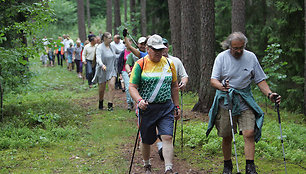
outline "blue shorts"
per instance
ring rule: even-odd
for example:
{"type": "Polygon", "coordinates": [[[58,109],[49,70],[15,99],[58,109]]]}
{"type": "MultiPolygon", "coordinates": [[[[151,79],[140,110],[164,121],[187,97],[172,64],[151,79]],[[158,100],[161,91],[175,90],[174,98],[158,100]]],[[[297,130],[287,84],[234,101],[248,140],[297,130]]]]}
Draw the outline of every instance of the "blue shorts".
{"type": "Polygon", "coordinates": [[[146,110],[140,110],[139,113],[138,122],[142,122],[138,125],[140,125],[140,134],[141,140],[143,143],[151,145],[152,144],[156,141],[157,137],[158,136],[163,135],[168,135],[173,136],[174,113],[174,105],[171,100],[169,100],[165,103],[159,104],[153,103],[149,104],[146,110]],[[158,134],[157,136],[156,128],[158,129],[158,134]]]}

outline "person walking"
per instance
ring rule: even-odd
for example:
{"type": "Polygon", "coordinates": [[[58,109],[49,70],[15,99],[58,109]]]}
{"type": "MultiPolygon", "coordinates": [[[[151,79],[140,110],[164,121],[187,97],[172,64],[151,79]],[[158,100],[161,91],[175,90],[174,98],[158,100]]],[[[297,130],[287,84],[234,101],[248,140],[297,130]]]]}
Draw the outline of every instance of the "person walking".
{"type": "MultiPolygon", "coordinates": [[[[126,99],[128,106],[128,110],[131,111],[133,109],[134,105],[133,101],[131,97],[128,89],[129,85],[129,76],[125,68],[126,60],[127,62],[127,57],[131,52],[128,48],[123,51],[122,52],[119,57],[118,66],[118,71],[121,78],[122,76],[122,79],[124,83],[125,91],[126,95],[126,99]]],[[[128,39],[128,42],[130,42],[130,39],[128,39]]]]}
{"type": "Polygon", "coordinates": [[[81,55],[83,48],[81,45],[81,40],[77,40],[76,42],[76,46],[74,51],[74,55],[75,55],[74,61],[76,64],[76,72],[78,73],[78,77],[81,78],[82,78],[82,66],[81,55]]]}
{"type": "Polygon", "coordinates": [[[158,136],[160,136],[163,142],[163,153],[165,164],[165,173],[173,173],[173,143],[172,145],[173,127],[174,119],[179,119],[180,114],[178,88],[175,66],[172,61],[162,56],[163,49],[167,47],[163,45],[161,36],[155,34],[148,39],[147,46],[148,55],[136,62],[133,68],[131,75],[129,87],[130,93],[133,99],[137,102],[139,110],[138,122],[140,127],[141,145],[141,150],[144,163],[144,167],[147,174],[151,174],[150,151],[150,146],[156,141],[157,137],[156,126],[158,130],[158,136]]]}
{"type": "MultiPolygon", "coordinates": [[[[56,45],[54,46],[58,49],[55,50],[56,57],[57,55],[58,65],[59,65],[63,66],[64,52],[64,47],[60,45],[56,45]]],[[[58,42],[60,42],[63,46],[63,41],[62,37],[59,36],[58,39],[57,43],[58,42]]]]}
{"type": "Polygon", "coordinates": [[[127,42],[126,46],[129,50],[130,49],[133,54],[139,58],[145,57],[147,54],[146,50],[146,46],[147,38],[145,37],[140,37],[138,41],[138,46],[139,50],[135,48],[128,42],[127,41],[128,38],[127,37],[128,32],[127,29],[124,29],[123,32],[124,40],[126,44],[127,42]]]}
{"type": "MultiPolygon", "coordinates": [[[[131,54],[128,55],[126,63],[125,68],[130,78],[131,72],[131,71],[136,61],[139,60],[139,56],[138,58],[131,50],[131,54]]],[[[140,53],[141,52],[145,53],[143,55],[144,57],[146,54],[146,43],[147,39],[145,37],[141,37],[138,39],[138,43],[137,45],[139,49],[135,49],[140,53]]],[[[128,43],[126,47],[126,48],[130,50],[131,48],[131,47],[133,48],[130,43],[128,43]]]]}
{"type": "Polygon", "coordinates": [[[224,160],[224,165],[223,174],[231,174],[233,167],[231,159],[232,145],[232,137],[228,103],[231,102],[233,106],[232,112],[234,132],[237,132],[236,128],[238,123],[239,128],[242,132],[245,144],[244,147],[246,162],[246,174],[257,174],[254,163],[255,143],[259,141],[261,137],[261,130],[263,125],[264,113],[255,101],[252,94],[250,85],[253,80],[265,96],[273,102],[280,103],[281,98],[278,94],[271,91],[266,81],[266,76],[259,63],[255,54],[245,49],[248,40],[244,34],[240,32],[231,33],[226,40],[221,43],[222,47],[226,50],[217,55],[214,63],[211,78],[211,83],[212,87],[217,88],[213,104],[209,112],[209,123],[206,135],[208,136],[214,125],[215,125],[218,132],[218,136],[222,137],[222,148],[224,160]],[[276,96],[276,101],[274,100],[276,96]]]}
{"type": "MultiPolygon", "coordinates": [[[[162,39],[163,43],[166,47],[163,51],[163,56],[173,61],[173,62],[175,66],[176,71],[179,85],[179,89],[182,91],[184,90],[188,82],[188,76],[184,67],[183,64],[179,58],[173,56],[168,54],[169,50],[168,40],[164,38],[162,39]]],[[[158,153],[160,157],[161,160],[165,160],[164,159],[162,152],[162,141],[158,141],[160,140],[158,139],[156,144],[158,149],[158,153]]]]}
{"type": "Polygon", "coordinates": [[[115,80],[117,76],[115,61],[116,59],[116,54],[120,53],[120,51],[115,47],[110,44],[112,40],[112,38],[111,33],[107,32],[105,32],[102,37],[103,43],[99,44],[96,50],[96,72],[92,82],[100,84],[99,85],[99,109],[102,110],[103,108],[104,95],[105,91],[106,83],[108,83],[108,91],[107,95],[108,101],[108,109],[109,111],[113,111],[114,90],[115,88],[115,80]]]}
{"type": "Polygon", "coordinates": [[[89,88],[92,88],[93,83],[92,81],[94,73],[94,70],[92,66],[93,60],[95,56],[96,44],[96,40],[95,35],[90,35],[88,39],[90,43],[85,45],[84,49],[82,53],[82,61],[85,66],[86,72],[86,77],[88,81],[89,88]]]}
{"type": "Polygon", "coordinates": [[[71,47],[67,48],[68,57],[67,61],[68,59],[68,70],[71,71],[72,71],[72,64],[74,60],[74,53],[75,49],[72,42],[71,44],[70,42],[70,46],[71,47]]]}

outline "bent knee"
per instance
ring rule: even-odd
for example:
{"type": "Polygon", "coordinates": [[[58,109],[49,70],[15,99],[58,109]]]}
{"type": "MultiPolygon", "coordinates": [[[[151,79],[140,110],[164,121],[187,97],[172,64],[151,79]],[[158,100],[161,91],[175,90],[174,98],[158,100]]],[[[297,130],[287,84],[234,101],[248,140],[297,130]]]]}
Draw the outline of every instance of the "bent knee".
{"type": "Polygon", "coordinates": [[[243,132],[243,136],[245,139],[254,138],[254,130],[244,130],[243,132]]]}
{"type": "Polygon", "coordinates": [[[167,141],[171,142],[172,140],[172,136],[168,135],[162,135],[161,138],[163,142],[166,141],[167,141]]]}

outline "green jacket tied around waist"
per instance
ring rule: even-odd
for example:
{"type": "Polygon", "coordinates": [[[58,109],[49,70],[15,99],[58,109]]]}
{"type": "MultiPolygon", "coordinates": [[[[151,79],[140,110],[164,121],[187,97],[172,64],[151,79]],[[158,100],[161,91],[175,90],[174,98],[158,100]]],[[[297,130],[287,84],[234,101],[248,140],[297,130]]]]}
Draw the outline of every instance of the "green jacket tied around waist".
{"type": "MultiPolygon", "coordinates": [[[[250,84],[249,86],[245,88],[240,90],[231,88],[229,90],[229,96],[233,103],[232,114],[232,116],[236,116],[241,114],[240,106],[238,95],[242,96],[241,97],[248,105],[254,112],[256,120],[255,129],[255,137],[254,135],[255,143],[259,141],[261,137],[261,130],[263,125],[264,117],[264,113],[259,106],[255,101],[251,91],[250,84]]],[[[219,103],[220,99],[223,99],[225,105],[228,103],[226,95],[226,92],[218,90],[216,90],[216,92],[213,104],[209,112],[209,122],[206,134],[206,136],[208,136],[212,129],[215,123],[216,116],[218,112],[219,103]]]]}

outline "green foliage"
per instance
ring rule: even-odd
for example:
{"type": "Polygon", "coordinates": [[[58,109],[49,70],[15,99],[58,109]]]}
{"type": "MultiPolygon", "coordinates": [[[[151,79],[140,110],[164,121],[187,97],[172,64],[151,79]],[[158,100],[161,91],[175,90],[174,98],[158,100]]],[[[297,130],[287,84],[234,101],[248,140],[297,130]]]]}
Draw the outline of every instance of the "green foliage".
{"type": "Polygon", "coordinates": [[[287,76],[284,69],[285,67],[288,63],[287,62],[283,62],[279,59],[281,59],[282,49],[280,48],[280,44],[275,43],[268,46],[266,50],[265,49],[266,55],[262,60],[263,68],[269,80],[268,82],[270,87],[270,88],[274,89],[276,88],[279,81],[284,80],[287,76]]]}
{"type": "Polygon", "coordinates": [[[17,89],[17,87],[23,85],[27,84],[30,77],[31,77],[31,73],[28,70],[27,66],[27,62],[23,60],[24,54],[27,53],[23,51],[27,50],[25,48],[7,49],[0,47],[0,58],[1,56],[0,63],[0,82],[4,88],[4,91],[9,92],[12,90],[17,89]]]}
{"type": "MultiPolygon", "coordinates": [[[[201,123],[195,122],[188,124],[184,125],[184,139],[185,145],[191,148],[202,147],[202,152],[211,155],[221,153],[221,139],[222,138],[218,137],[215,127],[207,138],[206,135],[206,131],[208,124],[206,123],[201,123]]],[[[255,154],[257,158],[263,158],[268,160],[273,161],[277,159],[281,160],[283,155],[282,150],[282,146],[280,140],[280,134],[279,125],[276,120],[270,120],[268,117],[269,121],[265,121],[262,131],[262,138],[256,145],[256,152],[255,154]]],[[[294,123],[284,123],[283,121],[282,127],[286,157],[287,160],[296,163],[303,163],[306,153],[304,149],[304,141],[305,137],[306,129],[303,125],[299,125],[294,123]]],[[[242,136],[235,135],[236,141],[237,151],[239,156],[244,156],[244,141],[242,136]]],[[[234,154],[234,150],[232,147],[232,154],[234,154]]]]}

